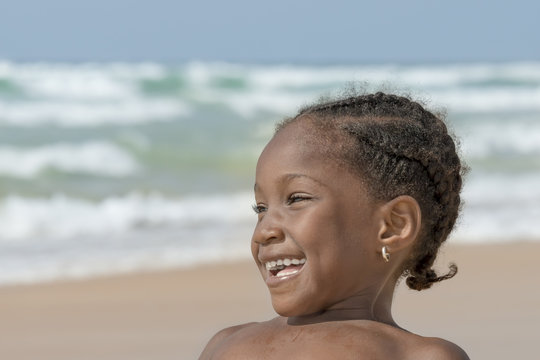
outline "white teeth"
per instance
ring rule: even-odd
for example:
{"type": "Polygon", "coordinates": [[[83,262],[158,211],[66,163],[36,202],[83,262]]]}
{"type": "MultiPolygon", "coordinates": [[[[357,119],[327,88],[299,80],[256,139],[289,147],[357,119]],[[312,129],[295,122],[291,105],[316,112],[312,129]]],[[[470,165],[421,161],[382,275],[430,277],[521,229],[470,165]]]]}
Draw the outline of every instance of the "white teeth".
{"type": "Polygon", "coordinates": [[[284,259],[280,259],[273,261],[266,262],[265,265],[266,269],[270,271],[271,270],[281,270],[288,266],[293,265],[302,265],[306,263],[306,259],[304,258],[300,259],[294,258],[296,259],[285,258],[284,259]]]}
{"type": "Polygon", "coordinates": [[[285,266],[290,266],[292,262],[291,261],[290,259],[285,259],[284,258],[283,263],[285,266]]]}

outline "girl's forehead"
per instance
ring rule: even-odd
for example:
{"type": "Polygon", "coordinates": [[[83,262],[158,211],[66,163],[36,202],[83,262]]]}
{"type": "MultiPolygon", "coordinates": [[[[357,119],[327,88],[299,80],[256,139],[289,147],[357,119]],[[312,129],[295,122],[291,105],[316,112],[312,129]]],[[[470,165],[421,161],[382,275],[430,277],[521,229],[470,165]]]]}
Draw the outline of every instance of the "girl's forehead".
{"type": "Polygon", "coordinates": [[[266,161],[276,162],[281,164],[298,160],[304,163],[309,162],[311,167],[318,162],[327,163],[329,149],[328,145],[316,140],[312,135],[304,133],[299,129],[284,129],[273,137],[264,149],[259,159],[259,164],[263,163],[266,161]]]}
{"type": "Polygon", "coordinates": [[[335,146],[331,143],[304,136],[301,126],[296,128],[284,129],[277,133],[264,149],[257,164],[257,177],[264,176],[269,176],[273,177],[279,174],[295,174],[299,173],[306,174],[311,174],[313,178],[332,176],[343,173],[359,178],[358,173],[353,172],[339,153],[339,145],[335,146]]]}
{"type": "Polygon", "coordinates": [[[278,146],[284,146],[291,145],[299,150],[300,149],[311,152],[319,152],[322,154],[328,152],[329,149],[336,148],[339,144],[345,140],[343,136],[339,136],[335,130],[324,131],[309,121],[304,120],[291,123],[277,132],[267,145],[267,147],[278,146]]]}
{"type": "Polygon", "coordinates": [[[264,149],[260,157],[259,162],[270,155],[275,156],[284,157],[288,156],[301,157],[303,161],[317,161],[321,162],[325,165],[337,165],[345,167],[350,171],[350,165],[346,160],[347,158],[346,153],[351,151],[352,139],[343,132],[342,134],[338,129],[326,129],[318,126],[308,119],[295,122],[289,124],[277,132],[264,149]]]}

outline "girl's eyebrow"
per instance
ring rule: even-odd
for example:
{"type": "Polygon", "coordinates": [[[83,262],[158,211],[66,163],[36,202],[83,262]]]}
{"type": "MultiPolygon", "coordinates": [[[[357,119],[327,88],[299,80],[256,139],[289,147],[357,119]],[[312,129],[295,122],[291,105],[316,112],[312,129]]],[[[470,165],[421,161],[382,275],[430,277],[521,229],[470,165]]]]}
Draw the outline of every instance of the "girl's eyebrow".
{"type": "Polygon", "coordinates": [[[296,178],[306,178],[319,184],[323,186],[328,186],[317,179],[316,179],[308,175],[295,173],[291,173],[293,174],[286,174],[282,177],[281,182],[287,182],[291,181],[296,178]]]}
{"type": "MultiPolygon", "coordinates": [[[[281,184],[289,182],[297,178],[306,178],[322,186],[326,187],[328,186],[319,180],[312,177],[308,175],[296,173],[292,173],[290,174],[286,174],[282,176],[279,180],[281,184]]],[[[258,188],[258,186],[256,182],[254,186],[254,191],[256,192],[258,188]]]]}

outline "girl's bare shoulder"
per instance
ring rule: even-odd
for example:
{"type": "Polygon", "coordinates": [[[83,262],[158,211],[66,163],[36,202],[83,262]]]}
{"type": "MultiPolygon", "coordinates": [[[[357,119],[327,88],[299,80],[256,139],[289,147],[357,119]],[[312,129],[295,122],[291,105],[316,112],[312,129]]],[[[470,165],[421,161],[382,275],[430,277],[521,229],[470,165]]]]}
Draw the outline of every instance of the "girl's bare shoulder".
{"type": "MultiPolygon", "coordinates": [[[[348,350],[354,352],[354,359],[366,358],[427,360],[435,359],[440,360],[470,360],[463,349],[451,342],[440,338],[430,337],[424,337],[407,331],[398,327],[374,321],[352,321],[323,323],[318,326],[323,339],[328,340],[334,344],[342,344],[346,353],[339,355],[344,359],[349,355],[348,350]]],[[[318,352],[323,353],[328,346],[324,345],[318,352]]]]}
{"type": "Polygon", "coordinates": [[[415,334],[401,328],[377,322],[367,321],[362,321],[355,324],[360,329],[358,334],[367,339],[370,344],[376,344],[376,347],[381,350],[385,349],[390,351],[384,353],[391,358],[395,358],[420,360],[426,359],[449,360],[469,360],[469,358],[463,349],[451,342],[440,338],[432,337],[426,337],[415,334]]]}
{"type": "Polygon", "coordinates": [[[270,329],[274,328],[284,321],[282,318],[276,318],[271,320],[263,322],[253,322],[234,326],[226,328],[220,331],[213,336],[203,351],[199,359],[200,360],[208,360],[212,359],[229,358],[221,356],[222,350],[234,348],[238,348],[238,344],[245,344],[249,338],[256,336],[256,334],[267,331],[270,329]]]}
{"type": "Polygon", "coordinates": [[[412,358],[419,359],[427,359],[450,360],[469,360],[469,358],[465,351],[457,345],[449,341],[439,338],[420,337],[422,340],[418,342],[418,344],[412,353],[412,358]]]}
{"type": "Polygon", "coordinates": [[[349,339],[346,343],[348,349],[354,348],[358,353],[372,354],[366,358],[396,359],[394,358],[417,360],[428,360],[432,359],[443,360],[469,360],[469,358],[463,349],[451,342],[440,338],[430,337],[424,337],[410,332],[404,329],[394,326],[372,321],[349,321],[344,324],[339,322],[335,324],[329,323],[327,326],[337,327],[331,332],[338,337],[332,340],[336,341],[349,339]]]}
{"type": "Polygon", "coordinates": [[[237,333],[242,330],[253,326],[258,323],[247,323],[244,324],[233,326],[223,329],[216,333],[210,340],[204,349],[199,358],[199,360],[208,360],[213,358],[213,355],[216,351],[223,343],[228,341],[229,338],[237,333]]]}

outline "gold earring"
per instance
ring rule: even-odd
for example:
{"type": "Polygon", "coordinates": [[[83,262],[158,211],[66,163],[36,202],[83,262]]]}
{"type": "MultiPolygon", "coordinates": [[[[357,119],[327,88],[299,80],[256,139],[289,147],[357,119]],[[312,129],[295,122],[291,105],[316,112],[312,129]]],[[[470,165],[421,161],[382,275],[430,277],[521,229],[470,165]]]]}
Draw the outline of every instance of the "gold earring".
{"type": "Polygon", "coordinates": [[[390,258],[390,252],[389,254],[388,250],[386,246],[383,246],[382,249],[382,255],[383,259],[387,262],[389,262],[390,258]]]}

